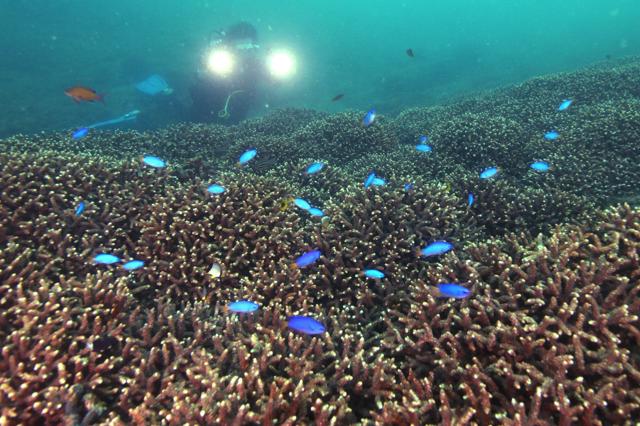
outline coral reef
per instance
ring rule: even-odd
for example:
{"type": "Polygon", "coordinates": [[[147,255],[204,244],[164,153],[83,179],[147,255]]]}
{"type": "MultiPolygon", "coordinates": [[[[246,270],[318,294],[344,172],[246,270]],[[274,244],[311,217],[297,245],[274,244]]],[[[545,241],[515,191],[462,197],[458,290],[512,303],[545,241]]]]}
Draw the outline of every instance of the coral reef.
{"type": "Polygon", "coordinates": [[[61,133],[16,136],[0,141],[0,424],[168,424],[387,424],[392,425],[521,424],[630,424],[640,413],[640,210],[625,204],[601,207],[635,191],[639,106],[629,85],[638,64],[630,62],[608,71],[596,67],[570,76],[550,76],[454,105],[412,110],[364,129],[356,112],[328,115],[290,109],[231,127],[182,124],[153,132],[96,132],[76,141],[61,133]],[[310,315],[326,325],[326,332],[312,337],[286,328],[289,315],[310,315]],[[146,262],[143,268],[129,272],[120,265],[95,264],[92,259],[100,251],[146,262]],[[542,113],[553,106],[562,84],[576,93],[575,111],[542,113]],[[417,249],[436,239],[454,243],[454,251],[431,259],[418,256],[417,249]],[[457,282],[472,290],[468,299],[440,298],[437,283],[457,282]],[[226,312],[227,303],[242,299],[258,302],[261,309],[248,315],[226,312]],[[317,248],[322,256],[307,268],[291,267],[296,256],[317,248]],[[313,217],[290,202],[298,196],[323,209],[325,218],[313,217]],[[138,161],[147,152],[167,158],[169,167],[155,170],[138,161]],[[412,145],[428,129],[435,150],[418,155],[412,145]],[[541,127],[557,124],[562,139],[551,144],[539,139],[541,127]],[[529,171],[527,163],[542,157],[554,165],[547,175],[529,171]],[[258,149],[258,156],[242,168],[233,166],[240,154],[250,146],[258,149]],[[498,179],[478,180],[478,169],[495,164],[502,170],[498,179]],[[372,169],[387,182],[364,189],[363,179],[372,169]],[[327,163],[320,173],[307,175],[304,168],[314,160],[327,163]],[[385,277],[373,280],[362,272],[369,267],[384,271],[385,277]],[[224,186],[224,193],[212,194],[205,189],[213,181],[224,186]],[[594,97],[585,87],[601,87],[602,97],[594,97]],[[87,208],[79,215],[73,210],[82,200],[87,208]],[[209,274],[212,264],[220,265],[220,276],[209,274]],[[468,206],[467,194],[475,194],[475,204],[468,206]]]}

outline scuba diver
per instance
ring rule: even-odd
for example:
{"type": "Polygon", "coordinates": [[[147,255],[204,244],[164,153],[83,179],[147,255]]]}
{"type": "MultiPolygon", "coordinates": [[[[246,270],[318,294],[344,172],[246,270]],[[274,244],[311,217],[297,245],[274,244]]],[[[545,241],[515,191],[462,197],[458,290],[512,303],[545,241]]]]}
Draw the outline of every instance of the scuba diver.
{"type": "Polygon", "coordinates": [[[282,51],[278,52],[269,51],[265,54],[258,43],[257,31],[253,26],[245,22],[240,22],[223,31],[215,31],[210,35],[208,51],[204,58],[203,65],[198,71],[195,84],[191,88],[191,117],[194,121],[227,124],[234,124],[246,118],[252,107],[257,104],[265,87],[291,75],[296,70],[293,58],[287,53],[282,51]]]}

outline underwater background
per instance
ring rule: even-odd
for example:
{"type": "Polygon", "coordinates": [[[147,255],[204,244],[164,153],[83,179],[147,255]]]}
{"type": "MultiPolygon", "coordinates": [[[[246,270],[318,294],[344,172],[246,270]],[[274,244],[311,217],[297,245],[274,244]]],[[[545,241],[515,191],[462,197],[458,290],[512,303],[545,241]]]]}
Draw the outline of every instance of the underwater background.
{"type": "Polygon", "coordinates": [[[0,263],[0,425],[634,425],[640,415],[640,11],[637,1],[490,1],[410,2],[16,1],[0,0],[0,263]],[[285,48],[295,55],[296,72],[251,98],[225,96],[231,115],[217,116],[218,104],[203,123],[191,114],[202,76],[203,62],[210,68],[211,33],[243,20],[254,25],[266,54],[285,48]],[[244,120],[237,104],[253,102],[244,120]]]}
{"type": "MultiPolygon", "coordinates": [[[[255,25],[263,46],[284,46],[296,53],[299,70],[295,78],[270,94],[270,107],[292,106],[337,111],[347,108],[367,109],[374,102],[381,112],[394,116],[406,107],[445,102],[462,95],[521,81],[550,72],[569,71],[593,62],[640,53],[640,35],[636,25],[640,18],[640,4],[632,0],[543,0],[539,1],[455,0],[446,2],[328,1],[199,1],[176,2],[169,0],[145,1],[1,0],[0,13],[2,66],[0,70],[0,136],[74,127],[112,118],[134,109],[142,110],[137,128],[150,128],[184,120],[195,71],[202,60],[210,32],[243,20],[255,25]],[[106,94],[106,105],[76,106],[61,94],[65,88],[75,85],[86,85],[106,94]],[[154,73],[164,76],[175,91],[171,97],[150,98],[136,91],[133,84],[154,73]],[[331,104],[330,99],[339,92],[346,95],[341,105],[331,104]],[[406,48],[416,51],[413,59],[404,54],[406,48]]],[[[266,113],[262,103],[254,108],[254,114],[266,113]]]]}

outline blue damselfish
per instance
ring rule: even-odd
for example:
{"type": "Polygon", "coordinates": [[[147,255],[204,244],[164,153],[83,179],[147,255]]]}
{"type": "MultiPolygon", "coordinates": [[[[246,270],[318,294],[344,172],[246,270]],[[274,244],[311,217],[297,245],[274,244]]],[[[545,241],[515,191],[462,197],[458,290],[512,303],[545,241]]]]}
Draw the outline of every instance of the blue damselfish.
{"type": "Polygon", "coordinates": [[[148,155],[143,157],[143,162],[148,165],[155,168],[162,168],[166,167],[166,162],[160,158],[156,156],[155,156],[148,155]]]}
{"type": "Polygon", "coordinates": [[[308,316],[290,316],[288,319],[288,327],[294,330],[305,334],[314,335],[321,334],[325,332],[325,326],[321,323],[313,318],[308,316]]]}
{"type": "Polygon", "coordinates": [[[457,284],[451,283],[442,283],[437,285],[438,291],[440,297],[461,298],[465,298],[472,294],[470,290],[464,287],[457,284]]]}
{"type": "Polygon", "coordinates": [[[308,252],[307,252],[298,257],[292,265],[291,264],[292,268],[303,268],[310,265],[316,261],[320,258],[321,254],[320,250],[313,250],[308,252]]]}
{"type": "Polygon", "coordinates": [[[120,258],[114,255],[106,253],[102,253],[97,255],[94,257],[94,262],[97,264],[112,264],[120,262],[121,260],[120,258]]]}
{"type": "Polygon", "coordinates": [[[136,270],[144,266],[145,262],[140,260],[131,260],[121,265],[124,269],[129,271],[136,270]]]}
{"type": "Polygon", "coordinates": [[[420,250],[420,255],[424,257],[438,256],[453,250],[454,246],[452,243],[445,241],[435,241],[429,244],[425,247],[420,250]]]}
{"type": "Polygon", "coordinates": [[[260,307],[257,303],[246,300],[241,300],[239,301],[232,302],[227,305],[227,310],[235,313],[248,313],[256,311],[260,307]]]}

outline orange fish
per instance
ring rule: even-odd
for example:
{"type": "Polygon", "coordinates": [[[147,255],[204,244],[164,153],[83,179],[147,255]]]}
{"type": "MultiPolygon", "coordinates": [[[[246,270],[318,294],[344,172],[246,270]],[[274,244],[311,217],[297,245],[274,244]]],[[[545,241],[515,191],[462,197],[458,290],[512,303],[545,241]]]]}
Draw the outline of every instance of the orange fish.
{"type": "Polygon", "coordinates": [[[104,95],[100,95],[94,90],[90,88],[78,86],[76,86],[65,90],[65,94],[70,97],[76,102],[85,101],[92,102],[99,101],[104,102],[104,95]]]}

